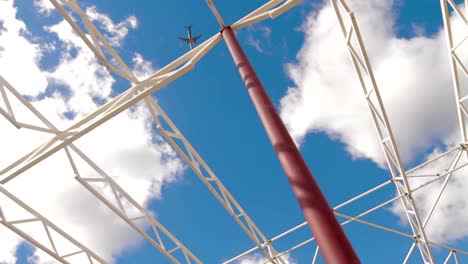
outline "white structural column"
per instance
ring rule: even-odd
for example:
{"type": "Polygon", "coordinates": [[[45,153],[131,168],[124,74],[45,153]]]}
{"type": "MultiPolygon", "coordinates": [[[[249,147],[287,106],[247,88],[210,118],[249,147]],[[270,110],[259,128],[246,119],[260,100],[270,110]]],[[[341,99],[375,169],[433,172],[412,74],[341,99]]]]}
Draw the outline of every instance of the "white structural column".
{"type": "Polygon", "coordinates": [[[80,260],[90,264],[102,263],[106,263],[103,259],[62,230],[36,211],[20,200],[1,185],[0,186],[0,197],[3,199],[7,199],[14,204],[26,211],[29,215],[20,219],[9,219],[7,210],[3,209],[0,200],[0,223],[8,228],[36,247],[42,250],[61,263],[69,263],[71,259],[79,258],[80,260]],[[38,234],[31,234],[29,228],[25,229],[23,224],[36,224],[35,232],[41,232],[43,236],[47,236],[47,240],[34,238],[38,234]],[[64,240],[75,247],[63,252],[55,246],[58,243],[63,243],[64,240]]]}
{"type": "Polygon", "coordinates": [[[434,259],[424,228],[419,211],[416,206],[408,180],[405,169],[402,163],[392,130],[382,100],[368,57],[354,14],[349,8],[344,0],[331,0],[332,5],[336,13],[352,62],[357,74],[375,126],[378,133],[379,140],[382,146],[386,160],[388,165],[398,193],[401,197],[401,201],[410,226],[413,232],[414,237],[414,241],[417,245],[424,263],[434,263],[434,259]]]}
{"type": "Polygon", "coordinates": [[[284,263],[284,260],[276,257],[277,252],[271,243],[252,220],[232,195],[222,183],[216,175],[189,142],[178,129],[172,121],[152,97],[147,97],[145,100],[152,115],[157,125],[157,128],[167,141],[184,160],[204,184],[240,226],[249,237],[256,245],[256,248],[261,250],[265,257],[272,263],[284,263]]]}
{"type": "Polygon", "coordinates": [[[461,137],[463,145],[467,143],[468,137],[467,125],[468,111],[466,105],[468,97],[468,91],[467,82],[468,70],[464,62],[467,58],[467,54],[466,41],[468,37],[467,31],[468,27],[468,22],[466,16],[453,0],[440,0],[442,13],[448,46],[450,64],[457,111],[461,137]],[[452,23],[450,16],[449,8],[450,6],[458,18],[460,24],[456,27],[452,27],[452,23]],[[460,74],[465,77],[464,80],[460,79],[460,74]]]}
{"type": "MultiPolygon", "coordinates": [[[[202,263],[199,259],[168,231],[150,212],[140,205],[95,163],[88,157],[77,147],[72,142],[64,148],[77,180],[87,189],[113,211],[132,228],[146,239],[157,249],[174,263],[202,263]],[[92,178],[82,178],[72,156],[70,150],[74,152],[96,172],[96,176],[92,178]],[[102,193],[106,190],[103,186],[96,187],[96,183],[100,183],[109,187],[114,197],[109,197],[102,193]],[[156,238],[156,240],[149,235],[141,225],[146,224],[150,226],[156,238]],[[138,214],[130,216],[129,212],[138,214]],[[114,203],[110,199],[114,198],[114,203]],[[167,247],[172,245],[172,249],[167,247]],[[178,255],[178,251],[183,253],[178,255]],[[117,203],[117,208],[114,204],[117,203]]],[[[42,132],[52,133],[58,135],[62,133],[49,121],[28,101],[0,75],[0,90],[4,96],[5,104],[10,106],[6,90],[10,93],[23,104],[26,109],[27,109],[43,123],[44,127],[35,126],[19,122],[14,119],[14,113],[9,106],[8,115],[13,118],[8,119],[12,124],[19,128],[27,128],[42,132]]],[[[58,252],[53,252],[45,250],[48,254],[55,254],[58,252]]],[[[23,202],[19,205],[23,207],[23,202]]],[[[35,246],[38,242],[33,243],[35,246]]],[[[6,226],[12,227],[10,224],[6,226]]]]}

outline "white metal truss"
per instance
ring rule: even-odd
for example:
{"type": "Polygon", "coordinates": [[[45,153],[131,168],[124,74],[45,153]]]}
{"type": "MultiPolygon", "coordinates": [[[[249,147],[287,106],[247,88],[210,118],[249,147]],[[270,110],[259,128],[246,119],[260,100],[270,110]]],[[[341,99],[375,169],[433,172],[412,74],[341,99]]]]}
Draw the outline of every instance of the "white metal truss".
{"type": "MultiPolygon", "coordinates": [[[[459,146],[443,153],[438,156],[433,158],[422,164],[407,171],[407,178],[422,178],[426,180],[412,189],[413,193],[421,190],[428,186],[441,180],[445,181],[449,178],[456,172],[468,166],[468,159],[462,160],[462,154],[467,151],[464,146],[459,146]],[[428,170],[433,164],[438,164],[437,170],[428,170]]],[[[405,195],[399,195],[381,202],[373,207],[363,212],[353,216],[341,212],[344,208],[377,192],[382,191],[391,186],[395,179],[390,179],[334,207],[334,212],[336,216],[345,220],[341,222],[342,226],[352,223],[358,223],[413,240],[414,240],[414,235],[386,226],[361,219],[380,209],[382,209],[398,200],[402,199],[405,195]]],[[[455,248],[444,244],[428,241],[427,244],[450,252],[447,259],[451,258],[455,259],[456,254],[468,255],[468,249],[463,249],[455,248]]],[[[304,222],[270,239],[271,243],[276,243],[280,240],[287,240],[288,236],[307,227],[307,222],[304,222]]],[[[294,246],[280,252],[277,256],[282,256],[290,253],[315,241],[314,237],[302,241],[294,243],[294,246]]],[[[258,250],[254,247],[223,263],[232,263],[258,250]]],[[[319,250],[317,246],[312,263],[316,263],[319,250]]],[[[406,262],[409,258],[409,255],[407,255],[406,262]]],[[[437,200],[441,197],[437,196],[437,200]]],[[[294,242],[292,239],[288,241],[294,242]]]]}
{"type": "Polygon", "coordinates": [[[145,100],[157,125],[157,128],[167,141],[184,160],[204,184],[240,226],[249,237],[256,245],[256,248],[260,249],[267,259],[273,263],[285,263],[281,258],[276,259],[277,251],[257,226],[248,215],[207,164],[178,129],[172,121],[153,98],[147,97],[145,100]]]}
{"type": "MultiPolygon", "coordinates": [[[[140,205],[126,192],[109,176],[77,147],[71,143],[64,148],[75,175],[76,180],[100,200],[109,208],[138,233],[146,239],[170,260],[174,263],[202,263],[199,259],[168,231],[150,212],[140,205]],[[93,168],[97,175],[92,178],[82,178],[71,154],[71,150],[75,153],[92,168],[93,168]],[[94,183],[100,183],[109,187],[114,197],[109,197],[103,194],[103,188],[96,188],[94,183]],[[156,238],[156,240],[144,230],[141,224],[148,223],[156,238]],[[136,215],[129,215],[128,212],[138,213],[136,215]],[[117,208],[112,201],[111,198],[118,204],[117,208]],[[177,255],[178,251],[182,251],[182,256],[177,255]],[[167,247],[172,245],[172,249],[167,247]]],[[[3,98],[8,109],[7,115],[11,118],[7,118],[12,124],[18,128],[27,128],[42,132],[53,133],[59,135],[61,132],[28,101],[10,84],[0,75],[0,90],[4,96],[3,98]],[[41,121],[46,128],[18,122],[14,117],[5,88],[17,99],[35,116],[41,121]]],[[[51,250],[44,250],[50,254],[51,250]]],[[[57,255],[57,252],[53,252],[53,256],[57,255]]],[[[16,227],[11,225],[7,225],[7,227],[16,227]]],[[[34,246],[40,242],[35,241],[34,246]]],[[[23,207],[24,203],[19,204],[23,207]]],[[[47,247],[41,246],[42,249],[47,247]]]]}
{"type": "MultiPolygon", "coordinates": [[[[466,143],[468,139],[467,123],[468,111],[466,103],[468,98],[468,93],[467,84],[463,85],[461,77],[460,79],[460,74],[466,78],[468,75],[468,70],[463,60],[463,51],[466,52],[466,48],[462,49],[464,43],[468,37],[467,31],[468,27],[468,21],[466,16],[453,0],[441,0],[440,2],[448,46],[452,79],[457,109],[459,124],[461,138],[463,143],[466,143]],[[452,23],[450,17],[449,8],[450,6],[462,24],[460,29],[456,30],[452,27],[452,23]]],[[[468,6],[468,2],[465,0],[465,7],[468,6]]]]}
{"type": "Polygon", "coordinates": [[[56,9],[71,26],[73,29],[109,71],[112,71],[124,78],[134,83],[138,82],[137,78],[113,48],[103,35],[88,18],[86,14],[81,8],[75,0],[50,0],[56,9]],[[84,25],[84,28],[80,27],[73,16],[65,10],[64,6],[69,8],[71,12],[79,17],[84,25]]]}
{"type": "Polygon", "coordinates": [[[86,259],[88,264],[107,263],[104,260],[91,250],[77,241],[71,236],[59,228],[46,218],[30,207],[11,193],[0,184],[0,189],[1,197],[7,199],[27,212],[29,216],[18,219],[8,219],[8,211],[5,212],[0,201],[0,223],[14,232],[33,245],[47,253],[61,263],[69,263],[71,257],[83,257],[80,259],[86,259]],[[47,237],[46,243],[33,237],[36,236],[25,230],[23,224],[30,224],[33,223],[39,228],[35,228],[36,232],[42,230],[47,237]],[[73,251],[63,252],[56,245],[56,241],[63,241],[64,239],[74,246],[73,251]]]}
{"type": "MultiPolygon", "coordinates": [[[[236,22],[231,25],[232,30],[237,30],[257,23],[267,19],[273,19],[279,16],[294,7],[298,4],[304,0],[271,0],[266,3],[257,9],[240,19],[236,22]]],[[[214,4],[213,0],[206,0],[206,2],[216,18],[218,22],[222,27],[226,26],[222,18],[214,4]]]]}
{"type": "Polygon", "coordinates": [[[95,177],[87,178],[81,177],[75,165],[72,157],[67,150],[67,155],[72,165],[76,175],[76,180],[80,183],[137,232],[147,240],[157,249],[167,257],[172,263],[193,263],[202,264],[200,260],[160,223],[156,219],[152,214],[137,202],[108,175],[85,155],[75,147],[74,151],[94,169],[98,173],[95,177]],[[150,225],[152,231],[156,238],[155,240],[140,224],[145,223],[150,225]],[[110,189],[111,197],[105,194],[104,185],[110,189]],[[175,255],[178,251],[182,251],[182,256],[175,255]],[[132,215],[128,212],[136,213],[136,215],[132,215]],[[97,188],[96,184],[100,184],[97,188]]]}
{"type": "MultiPolygon", "coordinates": [[[[5,183],[12,179],[39,162],[74,141],[133,105],[157,91],[194,68],[195,64],[212,48],[221,40],[221,35],[218,33],[212,37],[156,72],[144,80],[136,82],[137,84],[107,103],[60,134],[4,169],[0,173],[0,183],[5,183]]],[[[70,9],[78,14],[87,28],[92,39],[99,38],[94,45],[82,31],[72,18],[64,11],[62,6],[55,0],[51,0],[55,7],[61,12],[65,12],[65,18],[70,23],[72,27],[91,49],[96,55],[106,65],[106,59],[100,56],[100,43],[107,47],[110,54],[114,55],[114,59],[121,64],[125,64],[112,49],[111,45],[106,41],[98,31],[92,24],[74,0],[62,1],[62,3],[67,5],[70,9]]],[[[238,29],[259,22],[268,18],[273,18],[279,15],[293,7],[300,2],[296,0],[280,1],[272,0],[266,4],[232,25],[233,29],[238,29]]],[[[126,76],[129,74],[121,74],[121,76],[132,82],[135,81],[133,77],[126,76]]],[[[116,67],[109,68],[119,74],[119,72],[116,67]]],[[[128,68],[128,65],[122,68],[128,68]]]]}
{"type": "Polygon", "coordinates": [[[398,150],[390,123],[387,116],[373,72],[368,57],[354,13],[350,9],[344,0],[330,0],[337,16],[353,65],[355,69],[372,117],[372,119],[378,133],[379,140],[382,146],[386,160],[388,165],[398,193],[402,197],[401,201],[414,236],[414,243],[418,246],[422,259],[424,263],[434,263],[434,259],[424,228],[425,223],[422,220],[421,214],[416,205],[412,195],[412,191],[398,150]]]}
{"type": "Polygon", "coordinates": [[[444,262],[444,264],[450,263],[448,262],[452,259],[453,259],[455,263],[455,264],[459,264],[460,263],[458,259],[458,255],[456,254],[459,254],[455,251],[450,251],[450,252],[444,262]]]}
{"type": "Polygon", "coordinates": [[[50,140],[12,164],[0,171],[0,183],[4,184],[38,163],[76,140],[117,115],[168,84],[191,70],[194,66],[221,38],[219,33],[214,36],[181,57],[160,70],[145,80],[137,84],[123,93],[111,100],[101,107],[78,122],[54,137],[50,140]]]}

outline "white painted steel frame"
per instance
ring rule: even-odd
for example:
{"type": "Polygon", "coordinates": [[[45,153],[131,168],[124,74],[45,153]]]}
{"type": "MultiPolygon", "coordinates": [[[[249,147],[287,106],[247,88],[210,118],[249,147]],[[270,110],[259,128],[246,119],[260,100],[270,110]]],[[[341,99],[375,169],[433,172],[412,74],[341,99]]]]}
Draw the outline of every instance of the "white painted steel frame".
{"type": "MultiPolygon", "coordinates": [[[[202,263],[199,259],[168,231],[150,212],[140,205],[126,192],[109,176],[77,147],[71,143],[64,148],[73,171],[78,182],[82,185],[100,200],[138,233],[146,239],[158,250],[174,263],[202,263]],[[80,175],[77,167],[71,155],[70,150],[74,152],[96,172],[97,176],[90,178],[84,178],[80,175]],[[118,208],[113,205],[109,198],[102,194],[102,188],[94,188],[91,183],[97,182],[108,184],[114,195],[115,200],[119,206],[118,208]],[[144,219],[150,226],[158,241],[156,241],[141,227],[137,223],[141,223],[144,219]],[[138,211],[140,215],[136,217],[131,217],[126,213],[130,209],[138,211]],[[177,247],[167,248],[164,241],[169,241],[177,247]],[[182,260],[176,254],[178,250],[182,252],[183,256],[182,260]],[[127,206],[127,210],[123,205],[123,201],[127,206]]],[[[28,101],[0,75],[0,90],[2,90],[8,106],[10,104],[7,95],[4,89],[5,88],[29,110],[35,116],[42,121],[47,128],[33,126],[17,122],[14,118],[14,112],[9,109],[9,113],[13,118],[9,121],[18,128],[24,127],[43,132],[53,133],[59,135],[61,132],[28,101]]],[[[34,245],[39,244],[35,240],[34,245]]],[[[45,250],[49,254],[52,252],[45,250]]]]}
{"type": "MultiPolygon", "coordinates": [[[[468,27],[468,21],[466,17],[453,0],[440,0],[441,8],[446,35],[448,46],[452,79],[456,103],[456,107],[458,115],[459,126],[462,143],[466,144],[468,139],[467,123],[468,111],[465,103],[468,98],[468,94],[467,87],[462,87],[459,75],[460,71],[466,79],[468,76],[468,71],[466,66],[457,54],[457,52],[468,37],[467,31],[468,27]],[[449,6],[453,9],[454,13],[458,16],[463,24],[462,29],[455,33],[452,27],[449,10],[449,6]],[[454,39],[457,34],[462,36],[456,43],[454,39]]],[[[468,4],[467,0],[465,1],[465,8],[468,4]]]]}
{"type": "MultiPolygon", "coordinates": [[[[64,147],[78,181],[138,232],[146,238],[172,261],[177,263],[170,254],[174,249],[165,252],[164,245],[159,237],[158,228],[174,241],[174,237],[128,195],[108,176],[72,144],[74,141],[128,108],[145,98],[154,102],[151,98],[151,94],[191,70],[198,61],[213,47],[218,43],[221,38],[219,33],[155,73],[143,81],[138,81],[135,76],[79,6],[75,0],[50,0],[54,6],[96,56],[107,68],[136,85],[106,104],[65,131],[58,131],[52,124],[44,122],[50,128],[43,128],[21,123],[15,120],[14,115],[7,100],[7,112],[0,108],[0,113],[16,127],[24,127],[50,133],[56,134],[56,136],[14,163],[0,171],[0,183],[4,184],[64,147]],[[153,229],[159,241],[155,242],[141,229],[127,216],[119,198],[122,194],[133,206],[142,211],[142,216],[148,218],[153,229]],[[97,171],[102,178],[90,179],[80,177],[68,147],[76,152],[90,165],[97,171]],[[92,187],[90,183],[95,181],[109,183],[118,202],[119,208],[115,207],[105,196],[100,194],[98,190],[92,187]],[[64,6],[81,18],[87,33],[75,22],[75,18],[65,10],[64,6]],[[106,59],[110,56],[111,60],[106,59]]],[[[220,190],[221,197],[201,174],[197,174],[239,224],[270,261],[274,263],[285,263],[282,259],[276,259],[276,250],[270,245],[263,234],[213,173],[210,177],[220,190]],[[264,250],[260,243],[268,248],[268,252],[264,250]]],[[[273,0],[241,19],[234,27],[238,29],[269,18],[274,18],[290,9],[300,2],[296,0],[278,1],[273,0]]],[[[188,264],[192,259],[197,263],[201,263],[192,253],[177,241],[178,249],[182,249],[188,264]]],[[[222,27],[224,23],[213,2],[208,0],[207,3],[222,27]]],[[[194,152],[201,161],[201,159],[192,148],[191,156],[194,152]]],[[[208,166],[203,162],[207,169],[212,173],[208,166]]],[[[5,99],[4,90],[0,89],[5,99]]]]}
{"type": "MultiPolygon", "coordinates": [[[[158,221],[152,214],[152,213],[139,204],[126,192],[109,176],[88,158],[83,153],[77,152],[78,155],[100,173],[96,176],[91,178],[84,178],[80,176],[77,170],[75,170],[77,176],[75,178],[80,183],[137,232],[153,245],[157,249],[163,254],[173,263],[194,263],[201,264],[202,262],[158,221]],[[96,183],[110,187],[113,196],[118,206],[114,205],[109,197],[103,194],[104,189],[95,187],[96,183]],[[143,221],[149,224],[153,233],[156,237],[156,241],[144,228],[139,225],[143,221]],[[130,210],[137,211],[139,215],[130,217],[128,213],[130,210]],[[183,258],[176,255],[179,250],[183,253],[183,258]],[[168,241],[171,241],[171,248],[168,247],[168,241]]],[[[71,163],[73,163],[73,159],[68,155],[71,163]]]]}
{"type": "Polygon", "coordinates": [[[8,220],[0,203],[0,223],[14,232],[33,245],[42,250],[61,263],[69,263],[68,258],[83,255],[85,255],[89,264],[106,263],[106,261],[104,260],[91,250],[80,243],[49,220],[30,207],[11,193],[0,184],[0,193],[16,205],[22,208],[29,213],[29,217],[21,219],[8,220]],[[46,243],[42,243],[34,238],[28,231],[22,229],[21,225],[26,223],[40,223],[41,226],[47,237],[46,243]],[[57,249],[56,242],[61,240],[51,235],[51,229],[62,238],[60,239],[64,239],[77,248],[72,252],[64,253],[57,249]]]}
{"type": "Polygon", "coordinates": [[[4,184],[59,150],[68,145],[76,140],[117,115],[168,84],[191,70],[194,66],[221,38],[219,33],[214,36],[181,57],[155,73],[145,80],[137,84],[125,92],[116,97],[98,109],[59,134],[50,140],[7,167],[0,171],[1,178],[0,183],[4,184]]]}
{"type": "Polygon", "coordinates": [[[424,263],[434,263],[434,258],[424,228],[420,213],[412,196],[412,191],[400,155],[386,111],[371,67],[365,46],[354,14],[347,5],[345,0],[330,0],[339,22],[348,51],[355,69],[372,117],[384,154],[398,193],[402,197],[401,201],[407,218],[414,235],[414,243],[418,246],[422,259],[424,263]],[[343,17],[347,16],[350,22],[347,25],[343,17]],[[356,46],[353,40],[357,41],[357,48],[356,46]]]}
{"type": "MultiPolygon", "coordinates": [[[[220,34],[218,33],[209,39],[177,59],[156,72],[149,77],[142,81],[136,82],[137,84],[104,105],[66,130],[61,132],[61,135],[52,139],[9,166],[0,171],[0,183],[4,184],[26,170],[57,151],[110,119],[168,84],[193,69],[196,63],[212,48],[218,43],[221,38],[220,34]]],[[[124,69],[129,69],[122,60],[121,60],[111,46],[93,25],[86,15],[79,7],[75,0],[60,1],[79,15],[88,30],[92,39],[98,39],[92,43],[70,16],[56,0],[50,0],[54,5],[66,19],[70,23],[72,27],[96,55],[106,65],[106,59],[99,55],[102,53],[99,43],[108,48],[108,52],[113,55],[115,60],[119,62],[124,69]]],[[[266,4],[232,25],[238,29],[261,21],[268,18],[273,18],[283,13],[293,7],[300,2],[291,0],[283,1],[272,0],[266,4]],[[285,3],[277,7],[281,2],[285,3]]],[[[120,75],[133,83],[135,79],[127,74],[120,75]]],[[[115,72],[119,73],[114,66],[110,68],[115,72]]]]}
{"type": "Polygon", "coordinates": [[[267,19],[273,19],[277,17],[299,4],[303,0],[270,0],[262,6],[247,15],[231,25],[231,30],[237,30],[257,23],[267,19]]]}
{"type": "Polygon", "coordinates": [[[147,97],[145,100],[157,125],[159,131],[173,148],[184,160],[204,184],[240,226],[243,230],[255,244],[256,248],[260,249],[267,259],[273,263],[286,263],[280,258],[276,258],[277,252],[271,243],[244,210],[233,196],[222,183],[216,175],[189,142],[178,129],[172,121],[152,97],[147,97]],[[178,145],[177,141],[182,143],[178,145]]]}
{"type": "Polygon", "coordinates": [[[115,72],[117,74],[133,83],[137,83],[138,81],[134,74],[108,42],[103,35],[88,18],[86,14],[81,8],[75,0],[50,0],[56,9],[71,26],[73,29],[109,71],[115,72]],[[81,20],[83,22],[85,31],[78,25],[73,17],[67,12],[63,6],[68,7],[72,13],[76,14],[81,20]],[[112,58],[109,61],[107,58],[108,56],[112,58]]]}

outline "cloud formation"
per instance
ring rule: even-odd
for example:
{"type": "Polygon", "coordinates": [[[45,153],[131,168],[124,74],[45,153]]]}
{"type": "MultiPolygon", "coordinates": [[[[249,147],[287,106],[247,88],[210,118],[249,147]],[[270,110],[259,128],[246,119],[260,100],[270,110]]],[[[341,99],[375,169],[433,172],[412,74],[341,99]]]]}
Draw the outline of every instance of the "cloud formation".
{"type": "MultiPolygon", "coordinates": [[[[444,138],[452,132],[456,124],[456,114],[453,105],[453,97],[444,35],[441,31],[433,37],[419,36],[408,39],[399,38],[394,34],[395,19],[392,15],[392,1],[370,1],[363,3],[352,1],[352,8],[356,14],[379,88],[404,161],[410,161],[416,154],[426,150],[435,139],[444,138]]],[[[355,158],[369,158],[381,165],[385,162],[358,80],[351,63],[332,7],[327,4],[319,11],[309,15],[303,27],[305,35],[305,42],[297,56],[298,63],[287,65],[287,72],[297,86],[289,88],[287,94],[281,101],[281,114],[295,139],[300,143],[309,132],[327,132],[331,137],[346,143],[348,152],[355,158]]]]}
{"type": "Polygon", "coordinates": [[[109,17],[109,16],[98,12],[94,6],[93,6],[86,9],[86,14],[90,20],[96,23],[100,28],[104,29],[107,33],[106,37],[110,44],[114,46],[120,46],[121,42],[127,35],[130,29],[135,29],[138,25],[138,19],[134,16],[130,16],[123,21],[118,23],[114,23],[109,17]]]}
{"type": "MultiPolygon", "coordinates": [[[[441,30],[430,36],[421,35],[421,30],[417,30],[412,38],[400,38],[396,32],[396,20],[392,1],[374,0],[370,1],[346,1],[356,16],[371,63],[403,161],[407,164],[425,153],[438,152],[433,148],[441,143],[443,149],[459,143],[457,116],[452,84],[445,36],[445,32],[441,30]]],[[[381,167],[386,167],[384,156],[357,77],[351,63],[335,13],[329,2],[323,6],[309,14],[302,28],[305,35],[305,41],[297,56],[297,61],[286,66],[287,73],[294,83],[294,87],[289,87],[286,94],[281,101],[281,115],[296,141],[301,145],[310,133],[325,132],[332,138],[345,144],[347,152],[355,159],[363,158],[372,160],[381,167]]],[[[453,224],[459,225],[467,218],[459,212],[468,210],[468,197],[462,194],[468,185],[468,178],[459,177],[451,182],[439,212],[428,227],[430,237],[444,242],[468,236],[468,230],[457,229],[456,235],[448,230],[453,230],[453,224]],[[450,211],[451,218],[444,217],[450,211]]],[[[427,212],[437,189],[437,184],[417,195],[417,200],[423,212],[427,212]]],[[[454,28],[458,30],[461,24],[458,18],[452,17],[454,28]]]]}
{"type": "Polygon", "coordinates": [[[271,29],[270,27],[261,25],[252,25],[248,27],[247,26],[246,39],[246,44],[251,46],[255,48],[258,52],[263,53],[265,53],[265,49],[264,51],[265,46],[269,46],[271,41],[270,42],[271,29]]]}

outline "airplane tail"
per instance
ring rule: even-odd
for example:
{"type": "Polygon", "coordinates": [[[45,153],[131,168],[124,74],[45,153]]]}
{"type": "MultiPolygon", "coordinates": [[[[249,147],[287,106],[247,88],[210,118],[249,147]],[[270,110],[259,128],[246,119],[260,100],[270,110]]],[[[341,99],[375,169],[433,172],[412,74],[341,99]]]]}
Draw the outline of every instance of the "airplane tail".
{"type": "Polygon", "coordinates": [[[193,26],[191,25],[185,25],[184,27],[188,29],[189,29],[193,26]]]}

